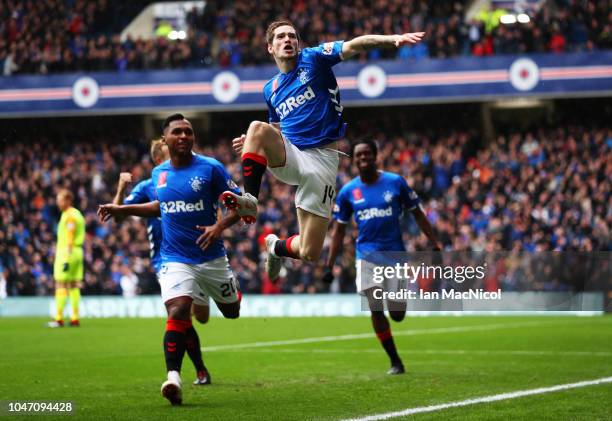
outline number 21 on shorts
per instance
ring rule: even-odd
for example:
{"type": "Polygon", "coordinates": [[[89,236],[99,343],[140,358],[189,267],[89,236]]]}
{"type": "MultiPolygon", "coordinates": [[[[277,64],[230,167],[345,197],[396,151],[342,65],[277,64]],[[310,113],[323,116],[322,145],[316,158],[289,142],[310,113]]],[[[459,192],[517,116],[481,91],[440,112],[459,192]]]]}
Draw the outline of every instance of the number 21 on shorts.
{"type": "Polygon", "coordinates": [[[230,297],[237,292],[237,288],[233,277],[230,281],[231,282],[224,283],[220,285],[221,291],[223,297],[230,297]]]}

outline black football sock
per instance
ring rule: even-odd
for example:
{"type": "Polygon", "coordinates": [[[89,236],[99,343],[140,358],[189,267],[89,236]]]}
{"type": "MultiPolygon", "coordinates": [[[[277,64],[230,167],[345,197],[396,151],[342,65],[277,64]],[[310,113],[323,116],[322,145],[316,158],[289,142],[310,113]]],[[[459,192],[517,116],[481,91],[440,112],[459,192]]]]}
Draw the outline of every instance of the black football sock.
{"type": "Polygon", "coordinates": [[[392,334],[390,328],[385,331],[381,332],[377,332],[376,334],[378,338],[389,357],[391,361],[392,365],[402,364],[401,360],[397,352],[396,346],[395,346],[392,334]]]}
{"type": "Polygon", "coordinates": [[[205,370],[204,362],[203,362],[201,350],[199,337],[195,329],[192,325],[186,332],[186,350],[189,357],[192,361],[197,372],[205,370]]]}
{"type": "Polygon", "coordinates": [[[191,326],[191,321],[169,319],[167,322],[163,345],[167,369],[169,371],[176,371],[180,372],[185,351],[186,334],[185,333],[189,326],[191,326]]]}
{"type": "Polygon", "coordinates": [[[250,194],[257,198],[259,194],[262,179],[267,167],[267,159],[260,155],[253,153],[245,153],[242,157],[242,168],[245,192],[250,194]]]}
{"type": "Polygon", "coordinates": [[[279,257],[289,257],[295,259],[299,259],[299,255],[292,251],[291,245],[292,241],[299,235],[294,235],[284,240],[280,240],[276,242],[274,249],[274,254],[279,257]]]}

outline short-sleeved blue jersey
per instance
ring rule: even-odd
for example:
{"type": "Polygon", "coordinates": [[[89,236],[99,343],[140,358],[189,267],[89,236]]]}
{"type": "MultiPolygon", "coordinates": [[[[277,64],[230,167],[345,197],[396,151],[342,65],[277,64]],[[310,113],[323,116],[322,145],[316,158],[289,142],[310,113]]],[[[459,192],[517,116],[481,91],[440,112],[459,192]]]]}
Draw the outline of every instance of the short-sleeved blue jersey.
{"type": "Polygon", "coordinates": [[[225,255],[225,249],[221,238],[212,244],[204,251],[200,249],[196,243],[196,239],[201,235],[201,231],[197,230],[195,226],[211,226],[217,222],[218,199],[221,193],[228,189],[240,195],[240,191],[220,162],[215,159],[199,155],[193,155],[192,161],[187,167],[174,168],[169,160],[154,168],[152,178],[160,205],[162,233],[163,239],[161,249],[162,263],[175,262],[191,264],[200,264],[225,255]]]}
{"type": "MultiPolygon", "coordinates": [[[[161,245],[162,239],[161,218],[157,217],[155,218],[146,218],[147,231],[150,247],[150,258],[156,272],[160,271],[161,265],[161,245]]],[[[138,183],[124,200],[123,204],[138,204],[145,203],[157,200],[155,193],[155,189],[151,177],[138,183]]]]}
{"type": "Polygon", "coordinates": [[[343,41],[336,41],[323,44],[317,47],[304,49],[298,55],[296,66],[290,73],[279,73],[264,86],[264,96],[269,109],[269,122],[279,122],[283,135],[297,147],[301,149],[320,147],[337,140],[343,137],[346,125],[342,122],[342,109],[338,85],[331,67],[342,60],[342,49],[343,41]]]}
{"type": "Polygon", "coordinates": [[[358,228],[356,255],[358,259],[365,257],[369,253],[379,251],[405,251],[400,226],[400,217],[403,210],[412,210],[419,205],[420,199],[401,176],[388,172],[380,172],[378,180],[372,184],[363,183],[359,176],[353,179],[341,188],[337,196],[336,204],[334,208],[334,218],[340,223],[347,224],[353,214],[358,228]]]}

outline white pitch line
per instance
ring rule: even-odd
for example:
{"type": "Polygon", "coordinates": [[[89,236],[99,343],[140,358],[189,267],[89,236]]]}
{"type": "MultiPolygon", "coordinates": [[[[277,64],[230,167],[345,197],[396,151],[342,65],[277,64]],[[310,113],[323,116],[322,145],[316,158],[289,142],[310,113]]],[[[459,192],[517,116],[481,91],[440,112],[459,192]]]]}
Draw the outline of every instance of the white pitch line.
{"type": "MultiPolygon", "coordinates": [[[[431,350],[413,349],[400,351],[400,354],[412,355],[417,354],[480,355],[507,355],[530,356],[569,356],[584,357],[588,356],[603,357],[612,357],[612,352],[600,351],[548,351],[526,350],[431,350]]],[[[275,348],[273,349],[261,349],[246,351],[244,352],[281,353],[297,353],[346,354],[355,353],[359,354],[364,353],[381,353],[381,348],[351,349],[322,349],[300,348],[275,348]]],[[[226,350],[224,351],[239,352],[245,351],[242,349],[226,350]]]]}
{"type": "MultiPolygon", "coordinates": [[[[295,339],[246,343],[241,343],[230,345],[223,345],[207,347],[201,347],[205,352],[251,348],[300,344],[326,342],[331,342],[360,339],[369,339],[375,337],[374,332],[369,333],[353,334],[295,339]]],[[[408,336],[434,334],[451,333],[493,330],[508,328],[513,328],[554,323],[556,322],[524,322],[522,323],[507,323],[476,325],[449,327],[444,328],[422,329],[413,329],[393,332],[393,336],[408,336]]]]}
{"type": "Polygon", "coordinates": [[[487,396],[460,401],[422,407],[409,408],[404,410],[379,414],[356,418],[347,419],[342,421],[375,421],[417,414],[437,411],[451,408],[462,407],[475,404],[495,402],[499,401],[519,398],[523,397],[585,387],[608,383],[612,383],[612,377],[606,377],[598,379],[573,383],[564,384],[547,387],[518,391],[487,396]]]}

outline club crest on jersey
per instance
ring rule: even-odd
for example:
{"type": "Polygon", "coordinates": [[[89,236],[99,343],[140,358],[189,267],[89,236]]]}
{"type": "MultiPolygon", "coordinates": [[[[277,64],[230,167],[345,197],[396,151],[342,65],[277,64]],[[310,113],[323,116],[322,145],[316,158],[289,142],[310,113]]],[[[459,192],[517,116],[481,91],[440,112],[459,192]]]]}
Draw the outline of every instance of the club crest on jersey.
{"type": "Polygon", "coordinates": [[[332,42],[328,42],[324,44],[323,45],[323,52],[321,52],[325,55],[331,55],[333,51],[334,43],[332,42]]]}
{"type": "Polygon", "coordinates": [[[307,69],[301,68],[299,71],[298,76],[300,83],[303,85],[307,84],[309,80],[309,76],[308,71],[307,69]]]}
{"type": "Polygon", "coordinates": [[[164,171],[159,174],[157,185],[157,188],[166,187],[167,183],[167,173],[168,172],[164,171]]]}
{"type": "Polygon", "coordinates": [[[202,177],[198,176],[195,176],[191,178],[189,182],[191,187],[194,192],[197,192],[201,190],[202,188],[203,181],[202,177]]]}
{"type": "Polygon", "coordinates": [[[385,201],[385,202],[390,203],[393,199],[393,193],[390,191],[386,191],[383,193],[383,197],[385,201]]]}
{"type": "Polygon", "coordinates": [[[360,188],[354,188],[356,189],[352,190],[352,194],[354,199],[354,203],[360,203],[366,201],[364,200],[362,192],[360,188]]]}

